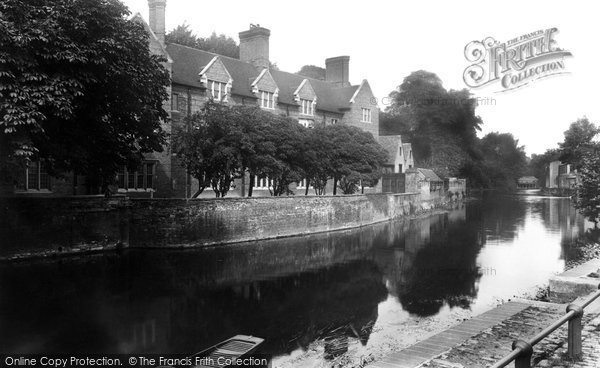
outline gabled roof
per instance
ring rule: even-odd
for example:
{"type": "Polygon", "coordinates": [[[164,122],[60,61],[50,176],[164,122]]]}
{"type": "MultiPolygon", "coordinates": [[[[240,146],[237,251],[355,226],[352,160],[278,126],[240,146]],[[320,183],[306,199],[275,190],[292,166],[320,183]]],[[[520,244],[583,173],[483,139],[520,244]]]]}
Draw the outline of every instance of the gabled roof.
{"type": "Polygon", "coordinates": [[[365,84],[367,84],[369,83],[365,80],[363,80],[356,90],[354,92],[350,100],[350,103],[354,103],[356,98],[358,94],[365,84]]]}
{"type": "Polygon", "coordinates": [[[256,98],[251,89],[251,82],[254,81],[260,72],[252,65],[233,58],[227,57],[185,46],[176,44],[167,44],[167,51],[173,60],[172,71],[172,79],[174,83],[195,87],[202,87],[199,74],[217,55],[222,62],[233,79],[232,88],[232,93],[243,96],[256,98]]]}
{"type": "Polygon", "coordinates": [[[317,109],[327,111],[340,113],[345,109],[350,108],[350,99],[358,86],[353,86],[341,88],[337,88],[332,84],[328,82],[310,78],[287,72],[275,70],[271,70],[271,73],[280,90],[278,99],[278,103],[297,104],[294,98],[294,93],[305,79],[309,81],[317,96],[317,109]]]}
{"type": "Polygon", "coordinates": [[[139,12],[137,12],[132,16],[131,20],[134,21],[138,22],[142,24],[145,30],[150,36],[152,42],[159,47],[169,63],[173,61],[172,60],[169,55],[164,46],[158,39],[155,34],[152,30],[148,23],[147,23],[139,12]]]}
{"type": "Polygon", "coordinates": [[[256,78],[251,84],[251,87],[255,88],[260,81],[263,76],[268,73],[268,69],[266,68],[264,68],[259,74],[256,78]]]}
{"type": "Polygon", "coordinates": [[[418,171],[424,176],[426,180],[431,181],[443,181],[432,171],[434,170],[422,168],[417,168],[418,171]]]}
{"type": "MultiPolygon", "coordinates": [[[[256,80],[261,72],[251,64],[240,60],[212,53],[181,45],[168,43],[166,49],[173,61],[172,70],[172,79],[174,83],[195,87],[202,87],[198,73],[218,55],[233,79],[231,94],[256,98],[252,91],[252,82],[256,80]]],[[[332,83],[277,70],[269,70],[279,89],[278,103],[293,105],[299,105],[294,99],[293,93],[300,85],[304,79],[308,79],[317,96],[317,109],[325,111],[340,113],[350,108],[350,100],[359,86],[353,86],[337,88],[332,83]]]]}

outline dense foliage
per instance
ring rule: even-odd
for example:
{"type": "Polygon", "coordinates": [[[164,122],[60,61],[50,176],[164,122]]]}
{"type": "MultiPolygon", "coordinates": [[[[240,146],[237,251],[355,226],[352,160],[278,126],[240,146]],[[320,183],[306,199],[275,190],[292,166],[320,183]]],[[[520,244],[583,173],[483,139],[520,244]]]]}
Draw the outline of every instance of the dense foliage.
{"type": "Polygon", "coordinates": [[[262,178],[269,177],[271,195],[278,196],[294,193],[289,188],[290,184],[306,179],[308,187],[312,184],[317,195],[323,194],[328,179],[334,179],[334,193],[338,185],[346,195],[356,192],[361,185],[375,185],[386,156],[386,152],[374,139],[372,135],[357,128],[343,125],[318,126],[313,129],[305,128],[293,119],[266,112],[257,107],[241,106],[229,106],[209,101],[200,112],[185,119],[184,125],[174,133],[174,151],[182,161],[184,167],[200,184],[198,195],[207,187],[212,187],[217,197],[226,196],[234,180],[248,172],[250,176],[249,196],[251,196],[255,177],[262,178]]]}
{"type": "MultiPolygon", "coordinates": [[[[193,33],[188,24],[183,24],[178,26],[165,35],[165,41],[169,43],[173,43],[191,47],[216,54],[239,59],[240,53],[240,48],[236,41],[232,38],[223,34],[217,35],[215,31],[208,37],[200,37],[193,33]]],[[[279,70],[277,64],[278,63],[269,62],[269,69],[279,70]]]]}
{"type": "Polygon", "coordinates": [[[143,152],[161,151],[166,138],[160,123],[169,116],[161,106],[167,96],[166,87],[169,83],[168,71],[162,66],[163,59],[150,54],[147,35],[142,24],[128,18],[129,10],[119,0],[5,0],[0,3],[0,159],[3,178],[15,181],[15,171],[30,159],[44,159],[52,174],[71,171],[88,176],[88,184],[105,186],[114,179],[115,173],[125,165],[133,167],[139,165],[143,152]]]}
{"type": "Polygon", "coordinates": [[[595,152],[596,144],[593,140],[600,132],[600,129],[584,117],[574,122],[570,125],[568,130],[564,132],[564,141],[559,144],[560,156],[559,158],[562,162],[571,164],[573,169],[579,169],[583,164],[583,156],[588,153],[595,152]]]}
{"type": "Polygon", "coordinates": [[[600,133],[600,129],[595,124],[590,122],[586,117],[575,120],[564,133],[564,141],[558,143],[558,148],[547,149],[543,154],[533,155],[529,164],[529,172],[538,179],[543,186],[545,185],[546,169],[549,163],[555,161],[560,161],[565,164],[570,164],[572,170],[578,170],[582,168],[584,164],[583,157],[590,153],[596,152],[598,143],[594,141],[595,137],[600,133]]]}
{"type": "Polygon", "coordinates": [[[16,170],[29,160],[43,159],[51,173],[56,175],[70,171],[85,175],[92,187],[105,186],[114,179],[114,173],[126,165],[134,167],[139,164],[143,153],[161,150],[166,138],[160,124],[169,116],[161,106],[167,96],[166,87],[169,83],[169,74],[162,65],[163,59],[150,54],[147,35],[142,24],[128,18],[129,10],[118,0],[7,0],[0,3],[0,141],[2,177],[14,181],[16,170]]]}
{"type": "Polygon", "coordinates": [[[581,159],[581,166],[579,170],[580,179],[580,183],[578,187],[578,195],[574,196],[576,206],[582,214],[597,225],[600,214],[600,147],[596,147],[582,154],[581,159]]]}
{"type": "Polygon", "coordinates": [[[511,133],[502,133],[492,132],[483,137],[480,141],[480,149],[482,153],[482,166],[486,176],[494,187],[510,189],[516,189],[516,179],[520,177],[526,173],[527,165],[527,158],[523,146],[519,146],[518,140],[513,137],[511,133]]]}
{"type": "Polygon", "coordinates": [[[421,70],[411,73],[396,90],[389,95],[389,102],[385,112],[380,115],[380,134],[389,135],[399,134],[412,144],[416,166],[430,168],[443,177],[465,177],[471,187],[514,189],[516,180],[524,171],[526,164],[526,157],[523,149],[510,134],[491,133],[480,139],[476,135],[481,129],[482,119],[474,113],[478,101],[466,90],[446,90],[438,76],[433,73],[421,70]]]}
{"type": "Polygon", "coordinates": [[[549,163],[557,160],[564,164],[571,164],[571,170],[577,172],[578,178],[577,190],[573,194],[574,205],[586,217],[597,224],[600,213],[600,145],[595,139],[600,132],[600,128],[584,117],[570,124],[569,128],[564,133],[564,140],[558,144],[558,148],[550,149],[541,155],[533,155],[530,165],[530,170],[545,186],[546,169],[549,163]]]}
{"type": "Polygon", "coordinates": [[[296,74],[306,77],[315,79],[320,80],[325,80],[326,78],[326,70],[323,68],[318,66],[312,65],[304,65],[296,74]]]}
{"type": "Polygon", "coordinates": [[[190,30],[188,24],[183,24],[178,26],[165,35],[165,41],[167,42],[179,44],[218,54],[235,58],[239,58],[239,46],[234,39],[223,34],[217,35],[215,31],[208,37],[199,37],[190,30]]]}

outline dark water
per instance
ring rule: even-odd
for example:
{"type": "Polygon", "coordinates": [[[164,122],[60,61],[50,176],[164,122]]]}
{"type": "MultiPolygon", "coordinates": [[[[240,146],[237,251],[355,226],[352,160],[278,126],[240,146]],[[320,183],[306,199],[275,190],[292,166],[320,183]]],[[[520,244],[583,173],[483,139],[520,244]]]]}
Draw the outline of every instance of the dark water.
{"type": "Polygon", "coordinates": [[[514,196],[488,196],[483,199],[465,204],[450,212],[416,220],[391,222],[351,231],[201,250],[149,251],[131,251],[71,259],[0,265],[0,352],[121,352],[192,353],[236,334],[255,335],[266,339],[262,351],[275,355],[275,366],[320,366],[340,357],[353,361],[369,354],[380,355],[400,344],[407,344],[419,334],[433,333],[458,319],[486,310],[499,301],[534,290],[535,286],[546,282],[551,275],[562,270],[571,244],[586,231],[584,221],[571,207],[568,199],[514,196]]]}

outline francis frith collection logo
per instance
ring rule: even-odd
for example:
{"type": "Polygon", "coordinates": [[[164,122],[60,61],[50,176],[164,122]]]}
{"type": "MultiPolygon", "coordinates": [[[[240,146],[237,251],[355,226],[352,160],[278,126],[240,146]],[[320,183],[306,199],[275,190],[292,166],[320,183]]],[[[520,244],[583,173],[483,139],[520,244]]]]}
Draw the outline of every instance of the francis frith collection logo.
{"type": "Polygon", "coordinates": [[[465,57],[471,64],[464,70],[463,79],[467,86],[477,88],[499,83],[499,92],[511,90],[522,87],[533,81],[550,76],[566,73],[564,58],[570,56],[571,53],[558,47],[553,36],[558,32],[558,28],[543,29],[517,37],[502,43],[491,37],[486,38],[481,41],[473,41],[466,45],[464,51],[465,57]]]}

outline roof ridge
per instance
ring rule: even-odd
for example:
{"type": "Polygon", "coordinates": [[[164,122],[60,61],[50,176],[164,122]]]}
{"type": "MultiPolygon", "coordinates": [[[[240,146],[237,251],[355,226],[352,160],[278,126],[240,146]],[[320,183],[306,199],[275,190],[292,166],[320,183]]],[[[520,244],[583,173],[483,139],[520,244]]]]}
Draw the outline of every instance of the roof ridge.
{"type": "Polygon", "coordinates": [[[324,80],[318,79],[311,77],[309,77],[295,73],[290,72],[281,70],[276,70],[274,69],[273,71],[281,73],[283,73],[296,76],[302,78],[307,79],[310,81],[314,81],[327,84],[332,86],[334,88],[339,89],[355,87],[357,87],[360,85],[353,85],[342,87],[335,87],[334,83],[324,80]]]}
{"type": "MultiPolygon", "coordinates": [[[[306,79],[310,81],[314,81],[326,84],[336,89],[351,88],[356,88],[360,86],[360,84],[346,86],[344,87],[336,87],[333,82],[331,82],[310,77],[307,77],[299,74],[286,71],[278,69],[273,69],[267,68],[269,71],[274,72],[282,73],[295,76],[306,79]]],[[[186,45],[179,44],[174,42],[166,42],[167,45],[173,45],[178,46],[197,51],[203,52],[208,54],[225,58],[242,63],[249,65],[254,67],[254,65],[248,62],[243,61],[239,59],[224,55],[204,50],[194,47],[186,45]]]]}
{"type": "Polygon", "coordinates": [[[182,47],[197,51],[203,52],[212,55],[229,59],[235,61],[236,61],[250,65],[252,65],[251,63],[245,62],[240,59],[212,52],[204,50],[194,47],[186,45],[184,45],[172,42],[166,42],[166,45],[173,45],[182,47]]]}

